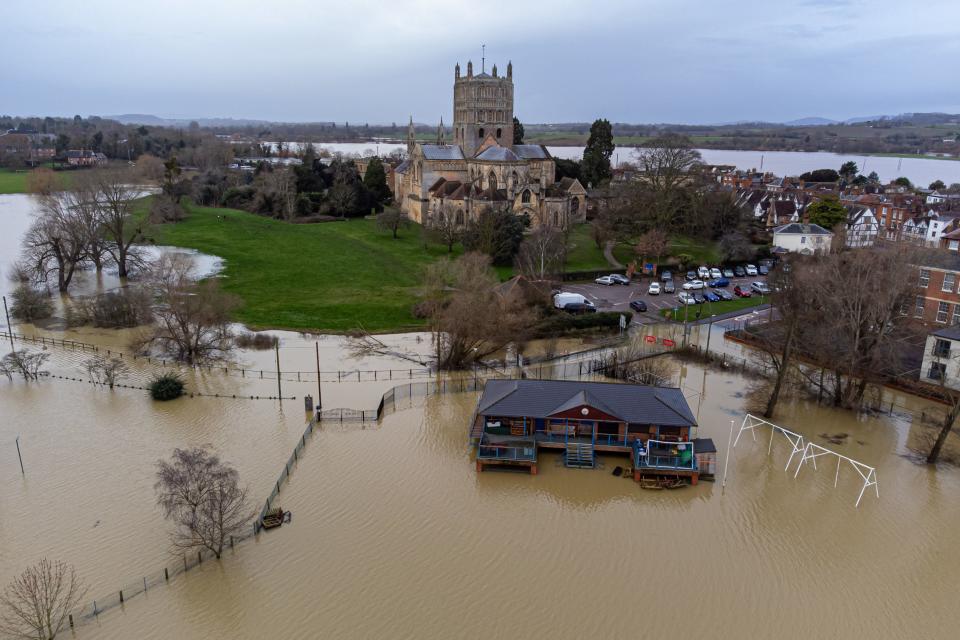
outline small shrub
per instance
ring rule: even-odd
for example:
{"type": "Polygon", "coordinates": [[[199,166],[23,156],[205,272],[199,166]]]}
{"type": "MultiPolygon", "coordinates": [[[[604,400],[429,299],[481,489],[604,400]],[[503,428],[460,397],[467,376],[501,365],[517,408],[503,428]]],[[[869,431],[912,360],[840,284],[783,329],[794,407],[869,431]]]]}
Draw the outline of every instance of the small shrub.
{"type": "Polygon", "coordinates": [[[185,386],[183,381],[177,374],[167,373],[158,376],[151,380],[148,386],[149,393],[154,400],[161,401],[167,401],[175,399],[183,395],[185,386]]]}
{"type": "Polygon", "coordinates": [[[35,289],[25,284],[21,284],[11,293],[11,305],[10,312],[12,316],[22,321],[31,322],[48,318],[53,314],[53,307],[49,296],[46,292],[35,289]]]}
{"type": "Polygon", "coordinates": [[[243,349],[265,350],[274,348],[278,341],[278,337],[263,333],[257,333],[247,332],[236,336],[234,339],[236,346],[243,349]]]}
{"type": "Polygon", "coordinates": [[[152,320],[150,294],[146,290],[137,288],[124,288],[116,291],[77,301],[67,308],[66,318],[68,326],[73,327],[91,324],[96,327],[105,328],[129,328],[147,324],[152,320]]]}
{"type": "Polygon", "coordinates": [[[693,263],[693,257],[690,255],[681,253],[675,257],[678,263],[684,268],[693,263]]]}
{"type": "Polygon", "coordinates": [[[625,316],[628,326],[632,318],[632,312],[603,312],[574,315],[560,312],[549,315],[535,328],[535,334],[539,337],[545,337],[561,335],[574,332],[590,330],[609,330],[620,329],[620,315],[625,316]]]}

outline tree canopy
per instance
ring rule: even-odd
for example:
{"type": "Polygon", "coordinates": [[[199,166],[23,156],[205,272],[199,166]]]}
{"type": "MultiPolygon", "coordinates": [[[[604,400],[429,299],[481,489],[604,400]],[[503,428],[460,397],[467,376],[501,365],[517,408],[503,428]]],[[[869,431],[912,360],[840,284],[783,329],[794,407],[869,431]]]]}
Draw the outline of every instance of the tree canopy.
{"type": "Polygon", "coordinates": [[[838,173],[845,180],[849,182],[859,174],[859,170],[856,162],[852,161],[847,161],[842,164],[838,173]]]}
{"type": "Polygon", "coordinates": [[[839,224],[845,222],[847,218],[847,214],[846,210],[840,202],[835,198],[826,198],[809,205],[808,209],[809,221],[826,229],[832,229],[839,224]]]}
{"type": "Polygon", "coordinates": [[[944,189],[946,186],[943,181],[938,179],[930,183],[928,188],[932,190],[937,190],[944,189]]]}
{"type": "Polygon", "coordinates": [[[807,182],[835,182],[839,180],[840,174],[836,171],[832,169],[817,169],[800,175],[800,179],[807,182]]]}
{"type": "Polygon", "coordinates": [[[379,157],[375,157],[370,160],[363,179],[363,185],[370,195],[374,205],[378,210],[382,210],[384,204],[389,203],[392,198],[392,192],[387,184],[385,170],[382,162],[379,157]]]}
{"type": "Polygon", "coordinates": [[[582,177],[586,180],[589,185],[597,186],[609,180],[612,175],[610,158],[615,148],[613,141],[612,128],[610,122],[605,119],[596,119],[591,127],[590,134],[583,155],[581,166],[582,177]]]}
{"type": "Polygon", "coordinates": [[[524,136],[525,133],[523,125],[519,119],[515,115],[513,118],[513,145],[523,144],[524,136]]]}

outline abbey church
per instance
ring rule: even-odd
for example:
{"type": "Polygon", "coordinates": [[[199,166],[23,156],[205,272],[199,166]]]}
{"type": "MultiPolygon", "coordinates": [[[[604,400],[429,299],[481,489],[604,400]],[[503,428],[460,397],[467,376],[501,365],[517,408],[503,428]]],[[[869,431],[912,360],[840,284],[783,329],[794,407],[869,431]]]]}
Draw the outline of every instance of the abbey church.
{"type": "Polygon", "coordinates": [[[474,219],[486,208],[510,210],[515,213],[528,215],[533,226],[549,225],[561,228],[585,220],[585,189],[576,179],[566,178],[555,182],[555,162],[543,145],[514,144],[513,117],[514,92],[512,63],[508,63],[505,76],[500,76],[495,64],[489,74],[482,68],[480,74],[474,75],[472,62],[468,62],[465,76],[457,63],[455,70],[452,144],[447,144],[442,119],[434,144],[417,143],[411,118],[407,140],[407,158],[394,172],[394,199],[412,220],[425,225],[440,218],[453,219],[457,225],[474,219]]]}

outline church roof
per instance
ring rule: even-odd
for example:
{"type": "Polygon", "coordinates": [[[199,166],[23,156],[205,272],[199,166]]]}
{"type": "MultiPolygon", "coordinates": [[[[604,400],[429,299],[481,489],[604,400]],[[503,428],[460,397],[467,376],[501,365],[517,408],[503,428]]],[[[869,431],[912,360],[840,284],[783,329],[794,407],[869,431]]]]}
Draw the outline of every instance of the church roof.
{"type": "Polygon", "coordinates": [[[410,165],[410,161],[406,159],[398,165],[394,170],[397,173],[402,173],[400,174],[406,173],[410,165]]]}
{"type": "Polygon", "coordinates": [[[501,162],[514,162],[520,159],[511,149],[497,145],[486,148],[474,157],[478,160],[501,162]]]}
{"type": "Polygon", "coordinates": [[[425,144],[421,146],[424,157],[429,160],[463,160],[464,158],[461,148],[455,145],[441,145],[425,144]]]}
{"type": "Polygon", "coordinates": [[[548,159],[552,157],[543,145],[525,144],[514,145],[513,150],[519,158],[528,159],[548,159]]]}

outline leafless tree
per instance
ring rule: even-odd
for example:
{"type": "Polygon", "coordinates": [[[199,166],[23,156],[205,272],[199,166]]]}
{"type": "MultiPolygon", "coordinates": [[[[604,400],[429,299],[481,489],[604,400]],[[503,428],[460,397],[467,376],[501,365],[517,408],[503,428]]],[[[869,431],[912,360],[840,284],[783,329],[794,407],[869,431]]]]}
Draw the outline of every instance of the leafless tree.
{"type": "Polygon", "coordinates": [[[36,196],[48,196],[63,189],[63,185],[57,173],[48,168],[39,168],[29,173],[27,179],[27,192],[36,196]]]}
{"type": "Polygon", "coordinates": [[[292,219],[295,215],[296,184],[292,171],[283,167],[275,167],[270,171],[264,173],[264,189],[273,194],[273,201],[276,209],[274,213],[286,220],[292,219]]]}
{"type": "Polygon", "coordinates": [[[339,214],[342,218],[348,213],[353,211],[356,204],[356,198],[354,190],[352,186],[343,182],[337,182],[329,189],[328,198],[333,212],[339,214]]]}
{"type": "Polygon", "coordinates": [[[562,273],[566,258],[566,239],[562,231],[555,227],[547,225],[541,225],[526,236],[520,246],[516,260],[516,266],[523,275],[536,280],[544,280],[550,275],[562,273]]]}
{"type": "Polygon", "coordinates": [[[398,239],[398,233],[400,229],[409,225],[410,221],[407,215],[399,209],[393,208],[386,208],[376,216],[376,223],[378,228],[382,230],[391,232],[394,239],[398,239]]]}
{"type": "Polygon", "coordinates": [[[220,290],[219,280],[213,279],[198,283],[194,277],[194,263],[189,257],[177,254],[163,254],[149,274],[149,284],[153,287],[158,303],[154,309],[155,324],[135,340],[134,347],[143,352],[153,348],[176,359],[190,364],[221,359],[229,353],[233,346],[232,335],[229,328],[230,314],[238,305],[237,298],[220,290]]]}
{"type": "Polygon", "coordinates": [[[137,158],[136,165],[137,172],[142,179],[159,183],[164,177],[165,168],[162,160],[150,154],[143,154],[137,158]]]}
{"type": "Polygon", "coordinates": [[[648,141],[636,151],[636,159],[637,165],[643,173],[643,180],[659,193],[670,193],[688,179],[689,172],[701,159],[700,153],[693,148],[688,138],[674,134],[667,134],[648,141]]]}
{"type": "Polygon", "coordinates": [[[172,546],[179,551],[207,548],[219,559],[231,537],[244,531],[254,516],[247,503],[247,490],[239,485],[239,475],[235,469],[206,448],[181,449],[174,449],[171,459],[158,461],[155,488],[158,504],[175,527],[171,534],[172,546]]]}
{"type": "Polygon", "coordinates": [[[435,234],[448,249],[448,253],[452,253],[454,245],[461,240],[464,229],[462,222],[458,224],[454,210],[450,205],[445,204],[428,217],[427,227],[429,231],[435,234]]]}
{"type": "Polygon", "coordinates": [[[62,629],[71,610],[78,606],[88,589],[77,576],[74,568],[60,561],[52,562],[45,558],[28,568],[11,582],[0,596],[0,632],[6,637],[28,640],[53,640],[62,629]]]}
{"type": "Polygon", "coordinates": [[[5,375],[11,380],[14,374],[22,375],[25,380],[38,380],[41,374],[43,366],[49,358],[50,353],[43,351],[30,352],[22,350],[17,350],[9,353],[0,360],[0,374],[5,375]]]}
{"type": "Polygon", "coordinates": [[[661,229],[654,229],[645,233],[639,237],[634,248],[636,254],[641,258],[641,262],[644,262],[648,256],[653,257],[659,262],[660,257],[666,253],[669,245],[669,236],[661,229]]]}
{"type": "Polygon", "coordinates": [[[118,358],[106,358],[102,356],[94,356],[85,362],[85,367],[87,372],[94,384],[106,386],[112,389],[125,377],[129,370],[125,362],[118,358]]]}
{"type": "Polygon", "coordinates": [[[521,341],[529,331],[536,318],[532,310],[509,297],[500,296],[495,289],[498,282],[487,255],[476,253],[468,253],[457,260],[434,263],[428,267],[424,286],[424,301],[429,311],[437,368],[450,370],[469,367],[512,342],[521,341]]]}
{"type": "Polygon", "coordinates": [[[96,218],[96,203],[86,189],[72,188],[65,191],[56,192],[39,198],[39,213],[22,240],[23,263],[30,271],[35,281],[47,283],[52,277],[56,279],[58,290],[66,294],[76,272],[90,255],[90,245],[95,227],[91,221],[96,218]]]}
{"type": "Polygon", "coordinates": [[[184,211],[182,206],[177,203],[171,198],[165,194],[157,194],[151,198],[150,206],[149,221],[153,224],[162,224],[170,222],[178,222],[184,218],[184,211]]]}
{"type": "Polygon", "coordinates": [[[97,170],[92,176],[92,180],[97,202],[96,213],[101,235],[107,239],[106,249],[117,265],[119,278],[127,278],[132,264],[141,262],[134,248],[143,238],[140,225],[133,216],[134,201],[143,195],[143,190],[133,184],[134,176],[129,170],[97,170]]]}

